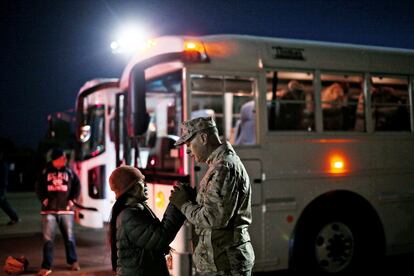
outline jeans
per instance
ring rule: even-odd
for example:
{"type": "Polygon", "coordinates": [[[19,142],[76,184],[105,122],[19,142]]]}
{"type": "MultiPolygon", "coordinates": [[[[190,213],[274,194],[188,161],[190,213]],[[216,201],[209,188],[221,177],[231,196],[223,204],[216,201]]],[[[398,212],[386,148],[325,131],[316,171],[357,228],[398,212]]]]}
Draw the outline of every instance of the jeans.
{"type": "Polygon", "coordinates": [[[58,226],[63,238],[65,247],[66,255],[66,260],[68,264],[72,264],[77,261],[77,256],[76,249],[75,238],[73,230],[74,216],[73,214],[49,214],[45,215],[42,215],[42,223],[43,239],[44,243],[43,248],[43,257],[42,268],[49,269],[53,266],[53,255],[54,243],[56,232],[58,226]]]}

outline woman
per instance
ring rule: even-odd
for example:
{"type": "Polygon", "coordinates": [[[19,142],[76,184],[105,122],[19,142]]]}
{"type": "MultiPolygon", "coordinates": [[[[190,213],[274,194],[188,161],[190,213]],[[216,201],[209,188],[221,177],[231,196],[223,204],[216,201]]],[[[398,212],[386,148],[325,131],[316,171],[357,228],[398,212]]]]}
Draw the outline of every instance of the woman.
{"type": "Polygon", "coordinates": [[[136,168],[129,166],[121,166],[114,170],[109,179],[111,189],[115,194],[117,200],[113,206],[110,227],[111,253],[113,270],[122,276],[131,275],[146,276],[144,275],[158,276],[169,275],[166,263],[165,255],[169,253],[170,248],[169,245],[177,234],[185,219],[181,212],[172,205],[168,205],[161,223],[146,203],[148,196],[143,174],[136,168]]]}

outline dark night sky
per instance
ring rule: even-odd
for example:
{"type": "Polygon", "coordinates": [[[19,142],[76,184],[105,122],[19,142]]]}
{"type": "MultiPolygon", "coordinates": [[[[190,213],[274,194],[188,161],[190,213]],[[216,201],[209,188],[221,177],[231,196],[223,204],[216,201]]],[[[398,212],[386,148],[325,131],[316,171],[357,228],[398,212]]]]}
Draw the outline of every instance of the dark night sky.
{"type": "Polygon", "coordinates": [[[112,54],[109,45],[114,38],[114,33],[119,26],[131,19],[145,25],[153,35],[170,35],[243,34],[384,46],[414,49],[414,2],[405,0],[399,1],[371,0],[226,0],[150,0],[146,1],[98,0],[7,0],[1,4],[1,65],[0,137],[12,139],[19,146],[27,145],[35,148],[45,133],[47,114],[73,108],[78,90],[87,80],[98,77],[119,77],[127,60],[112,54]]]}

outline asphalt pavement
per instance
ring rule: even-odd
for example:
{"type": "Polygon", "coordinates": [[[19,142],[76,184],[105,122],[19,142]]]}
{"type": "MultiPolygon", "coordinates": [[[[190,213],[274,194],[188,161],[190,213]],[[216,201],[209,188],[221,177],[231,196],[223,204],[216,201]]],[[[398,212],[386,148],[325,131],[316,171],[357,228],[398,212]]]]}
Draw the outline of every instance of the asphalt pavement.
{"type": "MultiPolygon", "coordinates": [[[[24,255],[29,261],[28,271],[21,275],[35,275],[40,268],[42,257],[42,243],[40,205],[34,193],[10,193],[6,196],[21,218],[20,222],[10,226],[5,224],[10,220],[0,209],[0,267],[2,268],[7,257],[10,256],[16,257],[24,255]]],[[[112,275],[110,263],[110,248],[106,238],[106,231],[103,229],[94,229],[86,228],[76,225],[75,230],[78,257],[81,268],[80,272],[75,272],[69,271],[66,262],[65,251],[63,241],[59,233],[56,237],[54,255],[54,265],[52,275],[97,275],[101,276],[112,275]]],[[[8,275],[1,269],[0,275],[8,275]]]]}
{"type": "MultiPolygon", "coordinates": [[[[34,192],[30,193],[9,193],[7,196],[12,206],[14,207],[21,218],[21,222],[11,226],[5,224],[10,220],[1,209],[0,212],[0,276],[5,275],[2,268],[7,257],[9,256],[18,257],[24,255],[29,261],[28,271],[21,275],[35,275],[40,268],[42,256],[42,244],[41,225],[40,204],[36,198],[34,192]]],[[[55,241],[54,262],[53,272],[50,276],[59,275],[85,275],[106,276],[113,275],[110,264],[110,247],[107,241],[105,229],[94,229],[82,227],[76,224],[75,227],[75,234],[77,242],[77,249],[81,270],[78,272],[69,271],[66,263],[65,250],[59,231],[55,241]]],[[[386,275],[414,275],[414,270],[412,264],[414,257],[414,253],[388,257],[384,260],[379,260],[376,266],[386,275]]],[[[254,276],[265,276],[276,275],[281,276],[288,275],[286,271],[277,271],[279,272],[254,273],[254,276]]]]}

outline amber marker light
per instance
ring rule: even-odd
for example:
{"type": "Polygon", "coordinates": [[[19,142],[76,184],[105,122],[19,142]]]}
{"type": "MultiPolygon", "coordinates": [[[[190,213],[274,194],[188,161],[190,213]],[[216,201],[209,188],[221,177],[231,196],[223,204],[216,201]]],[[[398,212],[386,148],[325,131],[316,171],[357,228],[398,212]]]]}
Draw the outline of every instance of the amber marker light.
{"type": "Polygon", "coordinates": [[[342,155],[336,154],[332,155],[331,155],[329,159],[329,172],[333,174],[338,174],[345,173],[346,171],[346,164],[345,159],[342,155]]]}
{"type": "Polygon", "coordinates": [[[184,44],[184,50],[189,51],[197,51],[202,52],[204,51],[204,47],[203,46],[200,42],[194,41],[185,41],[184,44]]]}
{"type": "Polygon", "coordinates": [[[183,49],[184,53],[186,54],[189,61],[208,61],[207,53],[203,43],[199,41],[195,40],[184,40],[183,49]]]}
{"type": "Polygon", "coordinates": [[[186,41],[185,48],[187,50],[196,50],[197,46],[195,42],[188,41],[187,43],[186,41]]]}
{"type": "Polygon", "coordinates": [[[184,51],[195,51],[200,53],[201,54],[205,55],[206,53],[204,45],[200,41],[192,40],[185,40],[184,43],[184,51]]]}

